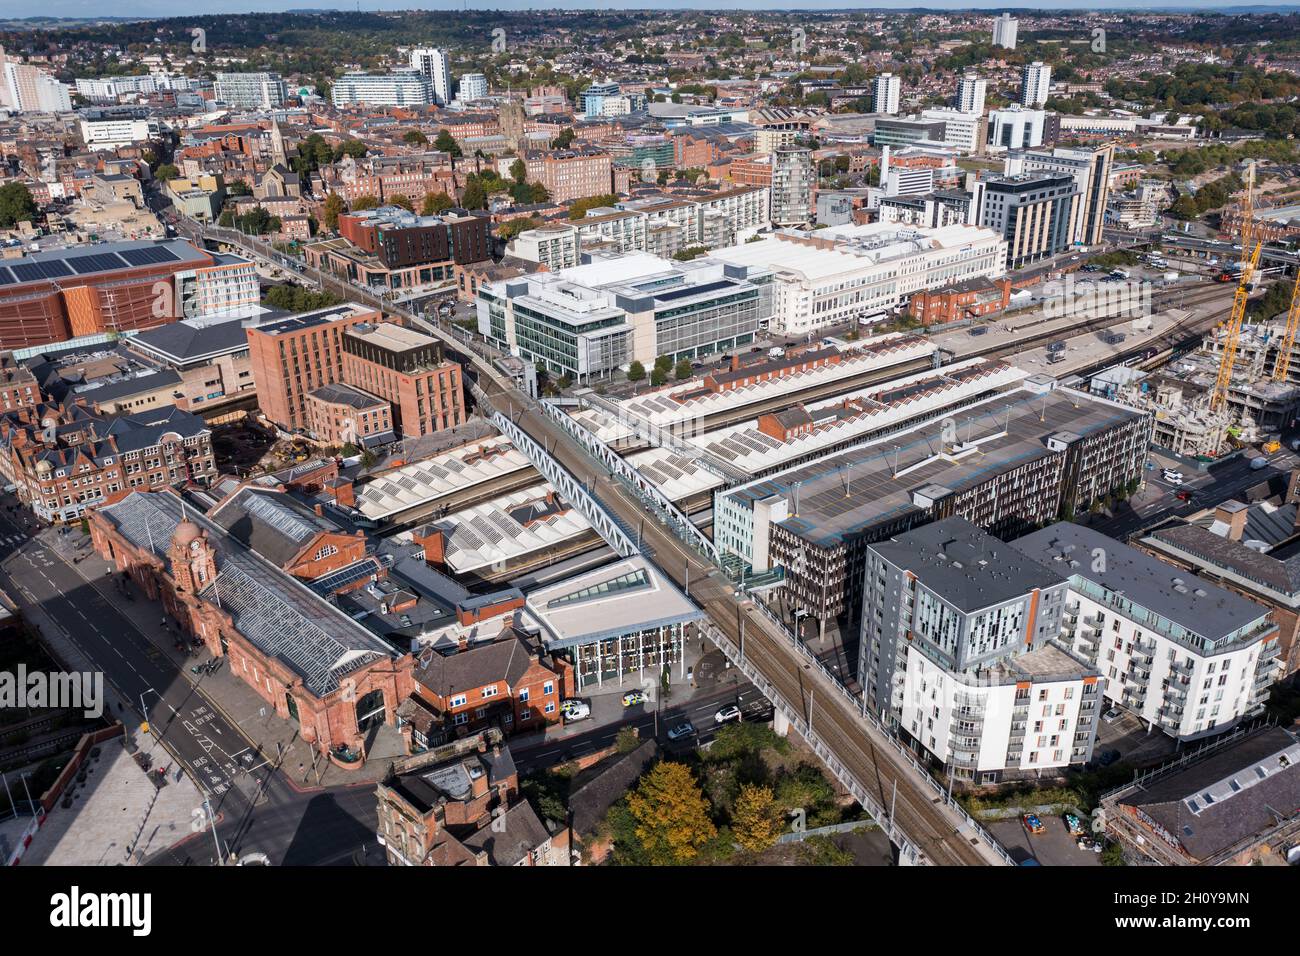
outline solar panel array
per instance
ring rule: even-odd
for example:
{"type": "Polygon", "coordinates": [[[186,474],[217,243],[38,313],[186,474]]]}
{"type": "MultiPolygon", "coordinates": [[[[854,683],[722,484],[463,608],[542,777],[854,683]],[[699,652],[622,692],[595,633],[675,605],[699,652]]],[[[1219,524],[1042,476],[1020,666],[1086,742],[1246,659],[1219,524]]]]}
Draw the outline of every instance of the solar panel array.
{"type": "Polygon", "coordinates": [[[14,283],[16,280],[11,271],[6,267],[0,267],[0,285],[5,285],[14,283]]]}
{"type": "Polygon", "coordinates": [[[134,266],[140,266],[174,261],[178,261],[179,257],[171,250],[164,246],[150,246],[146,247],[125,250],[117,254],[134,266]]]}
{"type": "Polygon", "coordinates": [[[34,262],[18,262],[12,264],[8,267],[18,282],[25,282],[38,281],[44,279],[56,279],[71,276],[72,271],[65,262],[57,260],[34,262]]]}
{"type": "Polygon", "coordinates": [[[78,275],[83,275],[126,268],[128,264],[116,253],[99,253],[66,259],[67,263],[78,275]]]}
{"type": "Polygon", "coordinates": [[[335,593],[357,582],[368,578],[379,572],[380,563],[374,557],[367,557],[327,574],[310,581],[309,586],[318,594],[325,596],[335,593]]]}

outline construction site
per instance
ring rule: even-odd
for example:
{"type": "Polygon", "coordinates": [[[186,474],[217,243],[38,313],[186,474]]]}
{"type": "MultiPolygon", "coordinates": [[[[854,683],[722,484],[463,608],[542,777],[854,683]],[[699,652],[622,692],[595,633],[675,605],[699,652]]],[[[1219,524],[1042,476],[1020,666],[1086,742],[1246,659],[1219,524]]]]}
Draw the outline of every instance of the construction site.
{"type": "Polygon", "coordinates": [[[1254,164],[1247,168],[1240,212],[1232,218],[1241,225],[1240,262],[1219,275],[1219,281],[1236,283],[1232,306],[1227,318],[1204,336],[1195,349],[1172,356],[1163,367],[1149,372],[1139,368],[1109,370],[1093,380],[1092,390],[1154,412],[1153,444],[1183,457],[1210,460],[1252,444],[1275,451],[1282,432],[1292,426],[1300,414],[1300,363],[1295,360],[1297,328],[1300,324],[1300,269],[1292,286],[1289,309],[1250,326],[1245,321],[1252,293],[1263,286],[1259,265],[1263,242],[1253,215],[1254,164]]]}

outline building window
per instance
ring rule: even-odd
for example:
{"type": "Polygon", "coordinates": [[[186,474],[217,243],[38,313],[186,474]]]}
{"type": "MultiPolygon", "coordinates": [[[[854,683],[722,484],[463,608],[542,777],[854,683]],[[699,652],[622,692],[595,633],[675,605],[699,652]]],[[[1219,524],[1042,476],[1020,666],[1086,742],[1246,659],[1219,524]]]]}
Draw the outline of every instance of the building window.
{"type": "Polygon", "coordinates": [[[498,689],[496,685],[490,685],[483,688],[481,694],[484,699],[497,696],[498,692],[498,689]]]}
{"type": "Polygon", "coordinates": [[[462,694],[451,698],[449,703],[451,707],[463,706],[467,701],[466,695],[462,694]]]}

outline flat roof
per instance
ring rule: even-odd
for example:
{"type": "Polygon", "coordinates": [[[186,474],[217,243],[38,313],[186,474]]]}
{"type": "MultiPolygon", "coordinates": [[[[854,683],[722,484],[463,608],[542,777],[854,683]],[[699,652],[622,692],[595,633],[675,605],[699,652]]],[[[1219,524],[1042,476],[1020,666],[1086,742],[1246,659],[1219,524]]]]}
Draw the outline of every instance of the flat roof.
{"type": "Polygon", "coordinates": [[[798,514],[779,523],[798,536],[820,546],[831,546],[858,530],[917,509],[912,500],[912,490],[935,484],[957,492],[1020,464],[1052,454],[1045,443],[1048,436],[1067,431],[1081,436],[1143,416],[1140,412],[1060,387],[1041,395],[1022,389],[998,395],[953,413],[958,440],[978,445],[958,458],[942,456],[942,433],[932,424],[922,424],[854,449],[818,460],[732,490],[727,496],[748,505],[777,494],[793,502],[795,485],[799,484],[798,514]]]}
{"type": "Polygon", "coordinates": [[[1214,642],[1222,641],[1268,616],[1267,608],[1087,527],[1069,522],[1059,522],[1018,539],[1011,544],[1020,552],[1065,575],[1078,576],[1131,603],[1164,618],[1195,635],[1214,642]]]}
{"type": "Polygon", "coordinates": [[[1023,597],[1034,588],[1046,589],[1064,583],[1066,576],[1033,560],[961,517],[950,517],[926,525],[869,546],[872,550],[901,570],[909,571],[928,588],[964,612],[973,612],[1023,597]]]}
{"type": "Polygon", "coordinates": [[[652,563],[638,554],[537,589],[527,595],[525,619],[539,626],[549,647],[568,647],[701,619],[704,613],[652,563]]]}
{"type": "Polygon", "coordinates": [[[255,326],[257,332],[272,335],[291,333],[327,323],[372,313],[378,311],[349,301],[338,305],[296,315],[255,326]]]}
{"type": "Polygon", "coordinates": [[[347,335],[392,351],[400,352],[435,344],[438,340],[430,336],[394,323],[385,322],[376,324],[359,326],[348,329],[347,335]]]}

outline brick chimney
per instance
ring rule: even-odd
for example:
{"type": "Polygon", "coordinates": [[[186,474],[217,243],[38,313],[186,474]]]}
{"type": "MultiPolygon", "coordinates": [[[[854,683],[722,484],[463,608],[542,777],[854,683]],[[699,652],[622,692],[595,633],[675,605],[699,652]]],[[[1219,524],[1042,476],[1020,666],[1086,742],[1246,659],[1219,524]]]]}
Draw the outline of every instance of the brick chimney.
{"type": "Polygon", "coordinates": [[[445,562],[445,535],[443,531],[432,525],[424,525],[412,531],[412,541],[423,549],[426,563],[433,567],[442,567],[445,562]]]}
{"type": "Polygon", "coordinates": [[[1215,512],[1215,520],[1228,526],[1228,539],[1234,541],[1240,541],[1244,533],[1248,511],[1248,507],[1245,503],[1234,500],[1229,500],[1217,506],[1215,512]]]}

